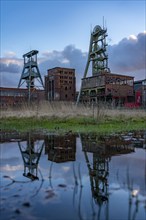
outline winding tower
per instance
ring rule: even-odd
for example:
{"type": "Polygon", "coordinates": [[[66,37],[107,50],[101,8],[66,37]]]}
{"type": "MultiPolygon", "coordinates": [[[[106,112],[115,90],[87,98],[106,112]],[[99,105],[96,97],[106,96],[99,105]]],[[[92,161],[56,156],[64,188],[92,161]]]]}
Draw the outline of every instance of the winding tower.
{"type": "Polygon", "coordinates": [[[33,93],[36,89],[35,81],[36,79],[39,83],[39,87],[40,86],[44,88],[43,80],[42,80],[40,72],[38,67],[37,60],[37,56],[38,52],[37,50],[33,50],[23,55],[24,61],[24,65],[20,80],[18,86],[19,89],[26,81],[26,85],[28,89],[28,101],[30,101],[33,93]]]}
{"type": "MultiPolygon", "coordinates": [[[[92,76],[96,76],[101,75],[101,74],[106,72],[110,72],[110,70],[108,67],[108,56],[106,51],[107,49],[106,37],[108,36],[107,33],[107,29],[103,28],[105,27],[102,28],[98,25],[96,25],[91,33],[89,49],[88,56],[83,78],[84,80],[87,76],[90,64],[91,62],[92,66],[92,76]]],[[[77,100],[77,104],[79,102],[82,89],[82,84],[80,90],[77,100]]]]}
{"type": "Polygon", "coordinates": [[[88,57],[88,58],[84,74],[84,79],[87,75],[87,74],[89,67],[90,62],[92,62],[92,76],[94,76],[98,74],[101,74],[103,71],[110,72],[110,70],[108,67],[108,56],[106,52],[107,43],[106,42],[107,33],[107,29],[102,28],[98,25],[97,24],[94,28],[92,34],[91,32],[90,43],[88,57]]]}

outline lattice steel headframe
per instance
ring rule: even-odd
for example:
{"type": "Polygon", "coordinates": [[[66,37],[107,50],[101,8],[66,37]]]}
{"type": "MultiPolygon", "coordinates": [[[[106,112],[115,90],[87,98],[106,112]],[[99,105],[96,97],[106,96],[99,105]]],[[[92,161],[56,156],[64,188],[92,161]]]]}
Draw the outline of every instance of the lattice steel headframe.
{"type": "Polygon", "coordinates": [[[19,89],[25,81],[28,89],[28,96],[29,102],[31,98],[31,94],[36,87],[35,84],[35,79],[39,82],[40,86],[42,86],[44,88],[43,80],[42,80],[41,76],[37,63],[37,56],[38,52],[37,50],[33,50],[23,55],[24,61],[24,65],[20,80],[18,86],[19,89]]]}
{"type": "MultiPolygon", "coordinates": [[[[91,33],[89,49],[88,56],[87,64],[86,65],[83,78],[86,78],[88,71],[90,63],[92,63],[92,76],[95,76],[103,73],[104,72],[110,72],[110,70],[108,67],[108,61],[107,48],[106,37],[108,36],[107,33],[107,29],[103,28],[102,28],[98,25],[96,25],[91,33]]],[[[82,85],[78,96],[77,103],[79,102],[81,90],[82,90],[82,85]]]]}

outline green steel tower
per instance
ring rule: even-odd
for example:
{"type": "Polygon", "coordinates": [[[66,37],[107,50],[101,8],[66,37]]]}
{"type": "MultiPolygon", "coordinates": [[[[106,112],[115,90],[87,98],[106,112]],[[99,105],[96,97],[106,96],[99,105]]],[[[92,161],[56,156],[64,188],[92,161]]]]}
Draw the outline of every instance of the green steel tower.
{"type": "MultiPolygon", "coordinates": [[[[98,25],[96,25],[91,33],[89,49],[87,62],[86,65],[83,78],[86,78],[87,76],[88,71],[90,63],[92,63],[92,76],[94,76],[102,74],[104,72],[110,72],[110,70],[108,67],[108,56],[106,50],[107,45],[106,41],[107,33],[107,29],[103,28],[102,28],[98,25]]],[[[82,87],[82,85],[77,99],[77,105],[79,103],[82,87]]]]}
{"type": "Polygon", "coordinates": [[[37,56],[38,52],[37,50],[33,50],[23,55],[24,61],[24,65],[20,80],[18,86],[19,89],[23,84],[25,82],[28,89],[28,99],[29,103],[31,100],[31,96],[33,92],[36,88],[35,83],[35,78],[38,81],[41,86],[42,87],[44,88],[43,80],[42,80],[41,76],[37,63],[37,56]]]}

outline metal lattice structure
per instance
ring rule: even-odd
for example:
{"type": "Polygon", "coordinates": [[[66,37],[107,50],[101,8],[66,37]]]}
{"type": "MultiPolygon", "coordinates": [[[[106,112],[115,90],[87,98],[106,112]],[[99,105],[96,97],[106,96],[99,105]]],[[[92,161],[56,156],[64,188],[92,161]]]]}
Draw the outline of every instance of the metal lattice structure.
{"type": "MultiPolygon", "coordinates": [[[[96,25],[91,33],[89,49],[88,56],[87,64],[86,65],[83,78],[86,78],[89,68],[90,63],[92,63],[92,76],[96,76],[101,74],[104,72],[110,72],[110,70],[108,67],[108,56],[106,51],[107,45],[106,41],[107,33],[107,29],[103,28],[102,28],[98,25],[96,25]]],[[[77,103],[79,102],[82,88],[82,85],[78,96],[77,103]]]]}
{"type": "Polygon", "coordinates": [[[31,96],[33,92],[36,88],[35,81],[36,80],[39,82],[40,86],[44,88],[43,80],[42,80],[40,72],[38,67],[37,60],[37,56],[38,52],[37,50],[33,50],[23,55],[24,61],[24,65],[20,80],[18,86],[19,89],[26,81],[26,85],[28,89],[28,98],[29,102],[31,100],[31,96]]]}
{"type": "Polygon", "coordinates": [[[36,180],[39,179],[38,176],[38,165],[42,152],[42,151],[44,147],[44,141],[42,142],[35,142],[32,136],[31,136],[29,132],[28,135],[26,143],[19,141],[18,144],[22,157],[24,164],[24,171],[23,176],[24,176],[32,180],[36,180]]]}
{"type": "Polygon", "coordinates": [[[84,79],[87,75],[87,74],[89,67],[90,62],[92,62],[92,76],[94,76],[98,74],[101,74],[103,71],[110,72],[110,70],[108,67],[108,56],[106,52],[107,43],[106,42],[107,33],[107,29],[102,28],[98,25],[97,24],[94,28],[92,34],[91,32],[90,43],[88,57],[88,58],[84,74],[84,79]]]}

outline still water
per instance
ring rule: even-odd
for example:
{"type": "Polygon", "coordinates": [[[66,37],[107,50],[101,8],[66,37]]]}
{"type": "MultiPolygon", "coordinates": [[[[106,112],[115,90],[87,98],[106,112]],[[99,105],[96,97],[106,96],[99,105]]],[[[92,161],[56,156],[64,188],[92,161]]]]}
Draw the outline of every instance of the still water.
{"type": "Polygon", "coordinates": [[[15,132],[11,133],[1,133],[1,138],[0,153],[1,161],[0,165],[1,169],[1,177],[0,190],[1,196],[0,219],[3,220],[7,219],[36,220],[107,220],[146,220],[146,132],[142,132],[115,134],[106,136],[91,134],[75,134],[69,133],[65,135],[51,134],[26,133],[20,134],[15,132]]]}

